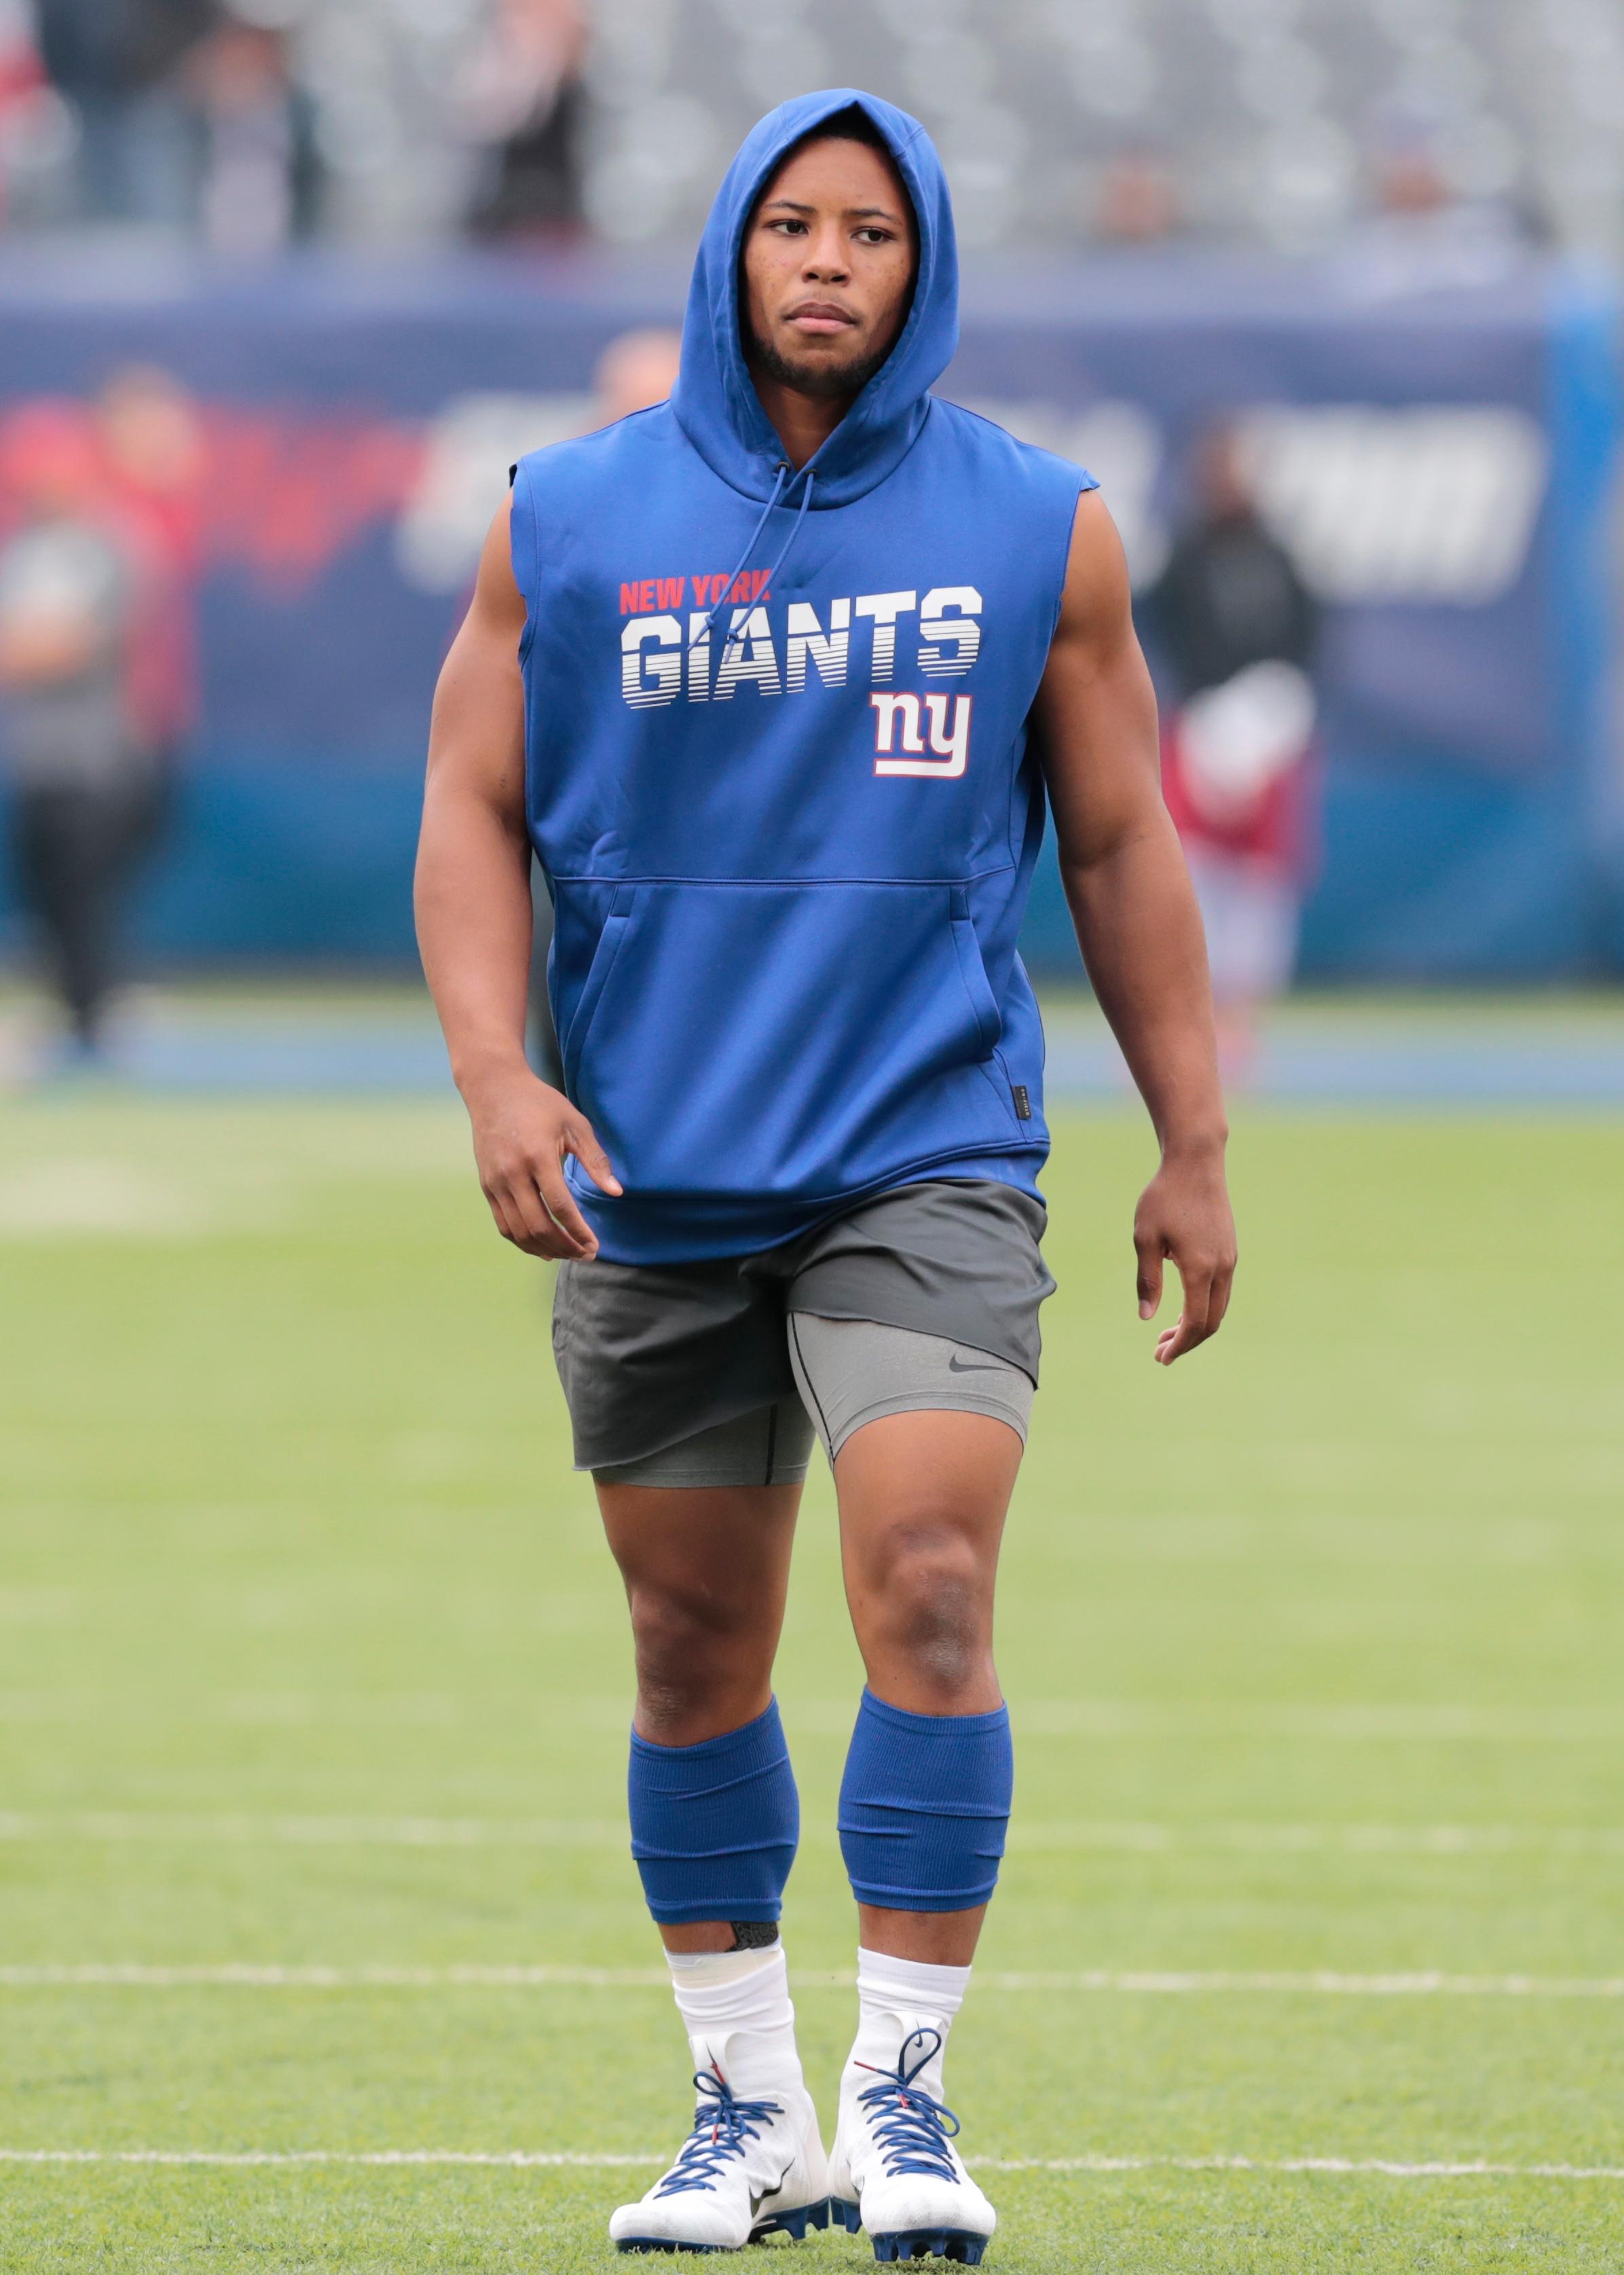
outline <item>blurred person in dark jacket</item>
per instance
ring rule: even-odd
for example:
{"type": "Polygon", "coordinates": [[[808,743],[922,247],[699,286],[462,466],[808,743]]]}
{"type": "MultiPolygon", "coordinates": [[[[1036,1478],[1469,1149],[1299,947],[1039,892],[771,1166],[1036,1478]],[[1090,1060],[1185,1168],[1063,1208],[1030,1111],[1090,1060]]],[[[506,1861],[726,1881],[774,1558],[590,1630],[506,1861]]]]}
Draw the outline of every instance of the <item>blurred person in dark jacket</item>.
{"type": "Polygon", "coordinates": [[[1319,611],[1289,554],[1258,514],[1239,436],[1224,426],[1204,436],[1197,458],[1197,504],[1145,605],[1149,624],[1176,692],[1163,737],[1163,792],[1182,842],[1205,920],[1224,1070],[1243,1078],[1255,1056],[1258,1010],[1287,988],[1295,965],[1302,903],[1312,865],[1308,793],[1316,710],[1311,675],[1319,634],[1319,611]]]}
{"type": "Polygon", "coordinates": [[[67,1015],[75,1056],[90,1063],[99,1056],[117,970],[117,926],[132,871],[151,837],[158,773],[155,752],[131,711],[129,649],[140,616],[142,575],[139,539],[110,505],[98,447],[87,421],[64,407],[40,405],[10,421],[6,441],[6,491],[19,518],[0,548],[0,761],[10,792],[12,849],[21,903],[40,936],[67,1015]]]}
{"type": "Polygon", "coordinates": [[[80,134],[74,168],[82,218],[191,227],[196,221],[204,158],[203,139],[197,108],[185,81],[186,64],[218,20],[216,0],[36,0],[38,46],[48,78],[73,110],[80,134]]]}
{"type": "Polygon", "coordinates": [[[467,221],[474,234],[497,238],[569,239],[582,225],[583,60],[587,34],[582,0],[496,0],[487,28],[464,66],[457,91],[465,128],[481,153],[467,221]]]}

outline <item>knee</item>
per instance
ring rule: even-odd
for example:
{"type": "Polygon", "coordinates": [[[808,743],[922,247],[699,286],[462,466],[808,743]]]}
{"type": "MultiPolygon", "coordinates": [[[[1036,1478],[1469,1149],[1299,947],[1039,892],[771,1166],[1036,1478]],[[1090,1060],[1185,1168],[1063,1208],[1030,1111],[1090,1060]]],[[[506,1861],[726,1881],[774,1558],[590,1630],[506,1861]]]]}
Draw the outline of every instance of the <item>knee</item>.
{"type": "Polygon", "coordinates": [[[696,1720],[728,1728],[734,1694],[752,1694],[771,1670],[756,1644],[760,1622],[752,1621],[743,1607],[703,1593],[638,1587],[630,1593],[638,1679],[639,1726],[649,1737],[672,1743],[690,1742],[688,1732],[696,1720]]]}
{"type": "Polygon", "coordinates": [[[893,1528],[869,1575],[865,1649],[891,1664],[904,1660],[915,1682],[929,1689],[949,1711],[962,1694],[983,1682],[991,1662],[992,1599],[990,1578],[969,1542],[940,1522],[918,1521],[893,1528]]]}

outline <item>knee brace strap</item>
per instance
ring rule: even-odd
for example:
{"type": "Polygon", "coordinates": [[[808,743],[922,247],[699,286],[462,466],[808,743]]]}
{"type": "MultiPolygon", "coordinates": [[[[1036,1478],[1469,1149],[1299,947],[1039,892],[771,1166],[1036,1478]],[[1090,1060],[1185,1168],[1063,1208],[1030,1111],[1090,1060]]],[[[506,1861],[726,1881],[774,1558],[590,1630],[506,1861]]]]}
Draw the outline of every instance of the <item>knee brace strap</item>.
{"type": "Polygon", "coordinates": [[[963,1716],[922,1716],[890,1705],[865,1689],[850,1746],[840,1795],[838,1822],[842,1852],[854,1893],[860,1902],[892,1908],[928,1912],[967,1909],[987,1901],[995,1887],[1011,1803],[1013,1758],[1007,1706],[988,1713],[963,1716]]]}
{"type": "Polygon", "coordinates": [[[632,1845],[650,1911],[657,1923],[674,1924],[715,1920],[739,1923],[776,1921],[798,1840],[798,1798],[775,1700],[762,1715],[736,1731],[685,1748],[660,1745],[632,1733],[628,1783],[632,1845]]]}

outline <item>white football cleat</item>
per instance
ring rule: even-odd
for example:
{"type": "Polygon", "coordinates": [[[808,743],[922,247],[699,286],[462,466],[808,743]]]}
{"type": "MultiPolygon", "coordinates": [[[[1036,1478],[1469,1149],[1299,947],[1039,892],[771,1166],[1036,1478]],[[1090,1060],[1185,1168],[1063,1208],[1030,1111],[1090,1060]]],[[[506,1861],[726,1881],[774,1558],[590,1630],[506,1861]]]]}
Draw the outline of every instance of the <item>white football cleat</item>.
{"type": "Polygon", "coordinates": [[[639,2200],[616,2211],[610,2221],[609,2236],[622,2252],[732,2251],[780,2232],[801,2241],[809,2226],[826,2229],[829,2222],[827,2166],[810,2095],[786,2090],[781,2099],[737,2098],[719,2069],[697,2072],[694,2080],[699,2097],[692,2131],[668,2172],[639,2200]]]}
{"type": "Polygon", "coordinates": [[[839,2123],[829,2167],[830,2209],[834,2220],[851,2232],[868,2231],[877,2262],[933,2256],[978,2265],[996,2225],[996,2211],[964,2166],[952,2139],[960,2129],[956,2116],[918,2082],[941,2052],[941,2033],[930,2027],[914,2029],[902,2041],[895,2071],[855,2060],[842,2079],[839,2123]],[[866,2070],[873,2082],[862,2083],[866,2070]]]}

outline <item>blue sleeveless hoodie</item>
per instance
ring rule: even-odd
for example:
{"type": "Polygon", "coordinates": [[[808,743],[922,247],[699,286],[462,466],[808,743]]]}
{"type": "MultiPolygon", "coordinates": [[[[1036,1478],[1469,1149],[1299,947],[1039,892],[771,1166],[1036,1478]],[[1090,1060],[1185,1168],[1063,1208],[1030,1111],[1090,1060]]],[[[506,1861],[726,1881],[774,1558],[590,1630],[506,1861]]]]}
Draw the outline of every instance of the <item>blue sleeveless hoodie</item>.
{"type": "Polygon", "coordinates": [[[511,553],[528,619],[523,638],[528,821],[557,910],[549,982],[568,1092],[589,1117],[626,1191],[607,1198],[570,1163],[570,1184],[608,1259],[646,1264],[739,1253],[776,1243],[880,1190],[932,1176],[997,1177],[1030,1191],[1048,1144],[1041,1107],[1042,1034],[1016,941],[1045,819],[1041,783],[1026,724],[1056,624],[1076,501],[1091,477],[927,392],[957,345],[957,266],[951,209],[939,159],[918,122],[869,95],[842,88],[787,102],[754,128],[724,178],[698,253],[673,401],[521,460],[513,486],[511,553]],[[744,229],[767,180],[807,129],[855,103],[880,127],[914,205],[920,258],[910,316],[888,359],[806,467],[793,472],[756,396],[741,351],[737,276],[744,229]]]}

